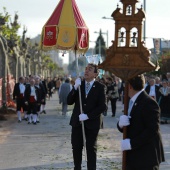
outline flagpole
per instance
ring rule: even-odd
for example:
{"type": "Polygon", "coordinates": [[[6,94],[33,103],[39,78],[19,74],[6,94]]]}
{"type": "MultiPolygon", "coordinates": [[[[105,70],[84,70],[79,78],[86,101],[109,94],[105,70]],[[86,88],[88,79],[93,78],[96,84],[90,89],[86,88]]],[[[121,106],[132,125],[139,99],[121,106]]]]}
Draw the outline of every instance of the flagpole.
{"type": "MultiPolygon", "coordinates": [[[[85,156],[85,160],[87,163],[87,159],[86,148],[86,139],[84,125],[84,121],[81,121],[82,125],[82,130],[83,138],[84,152],[85,156]]],[[[80,107],[81,115],[83,113],[82,106],[82,102],[81,98],[82,100],[81,95],[81,91],[80,86],[78,87],[79,91],[79,95],[80,107]]]]}
{"type": "MultiPolygon", "coordinates": [[[[87,162],[86,146],[86,139],[84,125],[84,121],[81,121],[82,127],[83,142],[84,148],[85,161],[87,162]]],[[[83,113],[82,106],[81,90],[80,86],[79,85],[78,89],[79,91],[79,97],[80,109],[81,115],[83,113]]],[[[76,50],[75,48],[75,53],[76,65],[76,69],[77,79],[79,77],[78,66],[78,59],[76,51],[76,50]]]]}
{"type": "MultiPolygon", "coordinates": [[[[124,92],[124,115],[128,115],[128,104],[129,100],[128,95],[128,88],[129,84],[127,80],[125,81],[125,85],[124,89],[125,87],[124,92]]],[[[126,170],[126,159],[127,151],[123,151],[122,162],[122,170],[126,170]]],[[[127,127],[125,127],[127,126],[123,127],[123,139],[126,139],[127,137],[127,127]]]]}

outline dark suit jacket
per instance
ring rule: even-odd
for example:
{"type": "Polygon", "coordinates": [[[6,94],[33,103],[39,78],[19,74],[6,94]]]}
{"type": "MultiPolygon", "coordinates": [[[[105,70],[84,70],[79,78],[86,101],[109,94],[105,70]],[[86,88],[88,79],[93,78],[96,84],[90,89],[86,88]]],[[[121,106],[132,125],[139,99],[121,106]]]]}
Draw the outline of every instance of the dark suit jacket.
{"type": "MultiPolygon", "coordinates": [[[[40,98],[41,100],[45,100],[46,94],[44,87],[42,83],[40,83],[39,86],[39,88],[37,88],[39,91],[40,98]]],[[[37,87],[36,84],[35,86],[37,87]]]]}
{"type": "MultiPolygon", "coordinates": [[[[87,114],[87,115],[89,119],[85,121],[84,122],[84,126],[89,129],[99,129],[101,125],[102,119],[101,114],[105,111],[107,107],[106,102],[106,86],[96,81],[95,81],[90,90],[86,99],[85,90],[85,81],[82,81],[81,86],[81,91],[82,105],[83,113],[87,114]]],[[[67,104],[70,105],[75,104],[74,107],[70,122],[70,125],[74,127],[79,126],[81,125],[79,119],[80,110],[79,97],[79,89],[75,90],[74,87],[68,95],[67,100],[67,104]]]]}
{"type": "Polygon", "coordinates": [[[45,92],[47,95],[48,92],[46,82],[45,80],[41,81],[40,84],[42,84],[45,92]]]}
{"type": "Polygon", "coordinates": [[[14,87],[13,96],[13,98],[14,100],[16,95],[18,99],[20,96],[20,86],[19,88],[20,83],[16,83],[14,87]]]}
{"type": "MultiPolygon", "coordinates": [[[[160,91],[159,93],[160,86],[155,85],[155,89],[156,99],[157,103],[159,101],[160,93],[160,91]]],[[[145,90],[147,93],[148,95],[150,92],[150,85],[147,85],[145,89],[145,90]]]]}
{"type": "MultiPolygon", "coordinates": [[[[27,86],[25,90],[24,97],[25,102],[26,102],[30,103],[29,102],[31,91],[31,85],[29,86],[27,86]]],[[[41,95],[39,90],[38,87],[34,86],[35,87],[35,91],[37,99],[37,103],[40,103],[41,101],[41,95]]]]}
{"type": "MultiPolygon", "coordinates": [[[[164,154],[161,136],[160,133],[159,123],[160,115],[160,109],[156,101],[149,96],[147,95],[145,91],[143,91],[137,98],[132,108],[130,115],[131,116],[130,120],[130,124],[127,128],[127,137],[125,138],[129,138],[131,144],[132,150],[127,151],[127,163],[136,167],[147,167],[155,165],[159,165],[160,163],[164,161],[164,154]]],[[[119,127],[118,125],[118,130],[122,131],[119,127]]]]}

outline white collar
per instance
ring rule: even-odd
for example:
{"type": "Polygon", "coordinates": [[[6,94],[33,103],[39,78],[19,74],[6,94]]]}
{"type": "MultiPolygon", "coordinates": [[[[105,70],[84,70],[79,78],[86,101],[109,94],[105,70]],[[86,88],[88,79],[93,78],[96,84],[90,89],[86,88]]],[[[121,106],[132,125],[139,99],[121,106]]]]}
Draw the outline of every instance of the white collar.
{"type": "Polygon", "coordinates": [[[144,91],[144,89],[142,89],[142,90],[136,93],[130,100],[134,101],[133,102],[134,104],[137,98],[140,94],[140,93],[144,91]]]}
{"type": "Polygon", "coordinates": [[[96,79],[93,80],[89,82],[85,81],[85,85],[87,83],[90,83],[90,88],[92,86],[95,80],[96,79]]]}

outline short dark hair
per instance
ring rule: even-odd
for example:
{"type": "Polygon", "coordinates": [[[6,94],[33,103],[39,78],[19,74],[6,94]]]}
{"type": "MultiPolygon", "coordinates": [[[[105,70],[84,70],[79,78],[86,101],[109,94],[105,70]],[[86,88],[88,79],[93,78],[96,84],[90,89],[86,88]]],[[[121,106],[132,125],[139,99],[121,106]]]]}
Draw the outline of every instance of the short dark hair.
{"type": "Polygon", "coordinates": [[[94,68],[94,73],[99,73],[98,65],[96,65],[91,63],[87,64],[91,66],[94,68]]]}
{"type": "Polygon", "coordinates": [[[70,83],[70,78],[66,78],[65,83],[70,83]]]}
{"type": "Polygon", "coordinates": [[[131,86],[132,86],[134,90],[139,91],[143,89],[145,84],[145,79],[143,74],[139,75],[133,78],[128,81],[131,86]]]}
{"type": "Polygon", "coordinates": [[[20,78],[19,76],[19,81],[24,80],[24,77],[22,75],[20,78]]]}

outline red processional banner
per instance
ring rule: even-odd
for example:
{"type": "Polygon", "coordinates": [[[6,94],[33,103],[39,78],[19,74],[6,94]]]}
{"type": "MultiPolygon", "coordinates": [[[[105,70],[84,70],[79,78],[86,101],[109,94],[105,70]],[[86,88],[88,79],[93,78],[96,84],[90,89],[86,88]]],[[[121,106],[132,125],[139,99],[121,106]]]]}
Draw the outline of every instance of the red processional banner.
{"type": "Polygon", "coordinates": [[[44,30],[44,34],[43,45],[46,46],[55,46],[57,41],[57,30],[56,26],[46,26],[44,30]]]}
{"type": "Polygon", "coordinates": [[[82,28],[78,28],[78,40],[79,48],[82,49],[88,48],[89,35],[88,34],[88,29],[82,28]]]}

